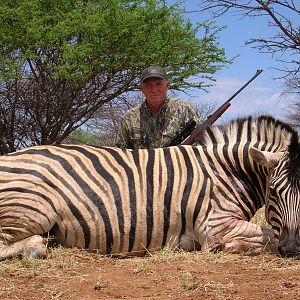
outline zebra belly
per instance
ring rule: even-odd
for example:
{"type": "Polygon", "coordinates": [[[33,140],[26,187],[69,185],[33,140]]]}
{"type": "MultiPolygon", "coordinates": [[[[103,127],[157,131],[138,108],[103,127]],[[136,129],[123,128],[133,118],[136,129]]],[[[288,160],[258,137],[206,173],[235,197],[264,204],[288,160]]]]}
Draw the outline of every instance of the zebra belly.
{"type": "MultiPolygon", "coordinates": [[[[33,148],[15,153],[0,160],[0,225],[2,229],[2,239],[12,242],[51,231],[63,246],[97,250],[102,253],[123,253],[140,251],[146,249],[156,249],[166,245],[177,247],[180,243],[180,238],[185,232],[187,228],[192,228],[192,217],[200,185],[191,185],[186,169],[174,169],[169,176],[172,180],[168,180],[165,163],[163,163],[162,150],[160,150],[154,161],[147,160],[148,152],[141,152],[147,157],[139,157],[140,164],[129,164],[130,159],[126,156],[127,165],[116,164],[111,163],[111,157],[105,157],[114,153],[115,157],[126,154],[118,149],[103,149],[100,157],[98,149],[92,149],[76,148],[75,152],[57,147],[48,146],[33,148]],[[189,193],[185,193],[185,187],[188,182],[190,189],[189,193]],[[84,156],[80,154],[78,150],[84,150],[84,156]],[[185,202],[186,207],[182,206],[183,197],[185,202]],[[181,210],[185,212],[183,217],[181,210]]],[[[175,147],[172,151],[177,155],[177,151],[175,147]]]]}
{"type": "MultiPolygon", "coordinates": [[[[107,206],[109,213],[106,218],[96,206],[92,209],[88,207],[81,201],[67,205],[63,202],[57,203],[58,197],[53,193],[49,198],[40,197],[38,185],[36,186],[24,186],[22,190],[15,190],[2,188],[0,195],[0,224],[1,228],[0,239],[10,243],[21,240],[34,235],[40,235],[50,231],[55,237],[58,243],[66,247],[74,247],[92,250],[97,250],[103,254],[109,253],[113,254],[144,251],[146,249],[157,249],[167,244],[173,247],[178,246],[179,242],[180,228],[178,220],[174,220],[169,224],[165,239],[164,237],[164,219],[162,215],[147,221],[147,214],[145,209],[135,214],[134,218],[135,222],[132,221],[133,217],[130,212],[125,212],[120,225],[120,214],[117,210],[113,213],[108,204],[107,206]],[[55,197],[55,201],[50,201],[51,197],[55,197]],[[50,205],[55,202],[57,205],[50,205]]],[[[155,211],[162,211],[163,208],[156,206],[155,211]]],[[[108,200],[105,202],[112,202],[108,200]]]]}

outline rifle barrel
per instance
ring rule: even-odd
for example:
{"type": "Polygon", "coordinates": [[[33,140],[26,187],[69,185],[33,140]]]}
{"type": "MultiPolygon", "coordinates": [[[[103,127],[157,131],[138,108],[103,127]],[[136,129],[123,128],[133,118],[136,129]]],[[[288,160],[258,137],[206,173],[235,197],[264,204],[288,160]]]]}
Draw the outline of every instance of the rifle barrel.
{"type": "Polygon", "coordinates": [[[247,86],[261,73],[264,71],[260,69],[256,71],[256,72],[240,89],[236,92],[226,101],[211,115],[201,124],[197,126],[195,130],[187,137],[180,143],[183,145],[191,145],[200,140],[200,138],[203,133],[207,128],[207,127],[211,125],[228,109],[231,104],[230,101],[235,97],[247,86]]]}
{"type": "Polygon", "coordinates": [[[257,70],[256,72],[244,85],[229,98],[229,99],[224,103],[229,102],[237,95],[247,86],[260,74],[264,71],[261,69],[257,70]]]}

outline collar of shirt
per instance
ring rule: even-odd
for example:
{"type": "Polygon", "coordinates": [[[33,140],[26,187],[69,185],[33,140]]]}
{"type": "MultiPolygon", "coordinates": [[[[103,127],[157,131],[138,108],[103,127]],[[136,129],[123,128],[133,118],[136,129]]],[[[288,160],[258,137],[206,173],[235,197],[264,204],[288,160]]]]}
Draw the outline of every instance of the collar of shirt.
{"type": "Polygon", "coordinates": [[[166,98],[158,113],[153,113],[149,108],[146,102],[146,100],[143,101],[140,108],[141,108],[141,110],[147,113],[147,115],[151,116],[152,117],[156,117],[166,110],[167,104],[168,106],[169,98],[166,98]]]}

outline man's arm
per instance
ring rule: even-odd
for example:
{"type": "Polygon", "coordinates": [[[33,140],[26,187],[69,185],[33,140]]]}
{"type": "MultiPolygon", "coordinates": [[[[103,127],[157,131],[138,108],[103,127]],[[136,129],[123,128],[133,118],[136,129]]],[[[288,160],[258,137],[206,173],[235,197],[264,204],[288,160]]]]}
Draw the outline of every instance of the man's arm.
{"type": "Polygon", "coordinates": [[[123,118],[120,123],[117,134],[117,137],[116,146],[122,148],[132,149],[134,148],[131,142],[130,133],[126,120],[123,118]]]}

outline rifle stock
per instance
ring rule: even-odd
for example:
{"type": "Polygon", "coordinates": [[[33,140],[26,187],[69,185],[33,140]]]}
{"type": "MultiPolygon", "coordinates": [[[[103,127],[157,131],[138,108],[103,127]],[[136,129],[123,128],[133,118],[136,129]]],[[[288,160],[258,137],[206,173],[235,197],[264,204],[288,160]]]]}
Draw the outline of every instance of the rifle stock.
{"type": "Polygon", "coordinates": [[[238,94],[249,84],[264,70],[257,70],[255,74],[234,94],[210,116],[201,124],[197,126],[195,130],[186,138],[181,142],[181,145],[191,145],[199,141],[204,131],[216,121],[230,106],[231,105],[230,101],[238,94]]]}

